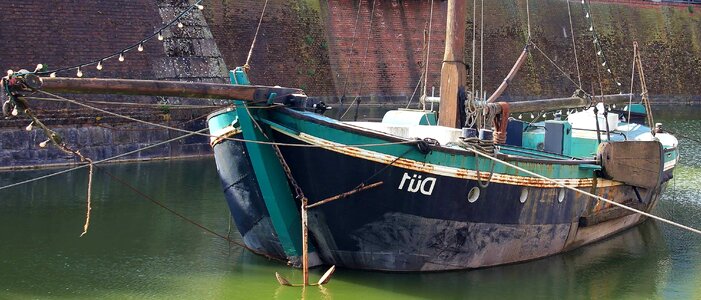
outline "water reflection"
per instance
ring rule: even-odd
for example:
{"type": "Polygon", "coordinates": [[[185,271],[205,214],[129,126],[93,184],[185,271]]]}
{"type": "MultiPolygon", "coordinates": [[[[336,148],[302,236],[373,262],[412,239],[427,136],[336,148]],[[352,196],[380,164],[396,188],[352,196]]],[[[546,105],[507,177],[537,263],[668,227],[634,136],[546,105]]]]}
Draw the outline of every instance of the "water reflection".
{"type": "MultiPolygon", "coordinates": [[[[563,254],[525,263],[478,270],[422,274],[397,274],[338,269],[328,286],[303,288],[280,287],[273,274],[278,271],[293,282],[301,282],[301,272],[246,252],[183,221],[100,173],[96,173],[93,200],[93,213],[90,231],[85,237],[79,238],[84,219],[86,171],[79,171],[0,192],[0,298],[125,298],[152,299],[175,298],[260,299],[458,299],[471,298],[546,299],[557,298],[638,299],[642,298],[695,299],[701,292],[701,237],[651,220],[604,241],[563,254]]],[[[228,213],[212,158],[199,160],[118,165],[102,167],[177,211],[222,234],[229,230],[228,213]]],[[[693,227],[701,228],[701,146],[681,138],[682,163],[654,213],[693,227]]],[[[659,112],[655,119],[666,127],[692,137],[701,137],[701,122],[694,120],[701,110],[697,109],[689,118],[659,112]]],[[[49,173],[55,170],[0,173],[0,186],[49,173]]],[[[318,279],[326,269],[312,270],[311,280],[318,279]]]]}

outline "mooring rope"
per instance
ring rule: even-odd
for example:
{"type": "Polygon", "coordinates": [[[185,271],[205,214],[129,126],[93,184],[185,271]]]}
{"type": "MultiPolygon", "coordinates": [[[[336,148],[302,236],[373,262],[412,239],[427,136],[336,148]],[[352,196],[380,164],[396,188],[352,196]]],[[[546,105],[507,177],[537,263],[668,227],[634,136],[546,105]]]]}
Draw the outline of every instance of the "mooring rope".
{"type": "Polygon", "coordinates": [[[145,199],[162,208],[185,221],[211,234],[238,246],[253,253],[264,257],[271,260],[282,262],[286,262],[287,261],[263,253],[251,248],[240,242],[218,233],[211,229],[178,212],[152,197],[118,177],[103,169],[99,168],[98,170],[104,173],[117,182],[131,190],[138,195],[145,199]]]}
{"type": "MultiPolygon", "coordinates": [[[[194,131],[193,133],[188,134],[184,135],[171,139],[141,148],[121,154],[100,160],[92,162],[92,165],[102,164],[108,162],[146,150],[158,147],[163,145],[169,143],[195,135],[194,131]]],[[[0,187],[0,190],[8,189],[14,187],[25,184],[45,179],[74,171],[85,168],[89,166],[88,164],[85,164],[72,168],[37,177],[19,182],[0,187]]],[[[209,129],[203,129],[197,132],[203,132],[209,129]]]]}
{"type": "Polygon", "coordinates": [[[553,183],[562,188],[565,188],[580,193],[595,199],[639,214],[689,231],[699,234],[701,234],[701,230],[696,229],[655,215],[633,208],[627,206],[622,204],[585,191],[577,188],[566,185],[555,180],[518,166],[488,155],[474,149],[466,148],[465,150],[472,152],[476,154],[517,170],[533,176],[553,183]]]}

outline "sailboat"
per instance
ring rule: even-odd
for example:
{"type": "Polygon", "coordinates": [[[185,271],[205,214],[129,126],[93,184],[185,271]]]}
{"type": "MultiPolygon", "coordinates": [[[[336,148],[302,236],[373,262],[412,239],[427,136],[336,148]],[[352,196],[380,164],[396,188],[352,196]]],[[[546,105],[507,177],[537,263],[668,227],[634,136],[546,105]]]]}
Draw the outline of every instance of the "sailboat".
{"type": "MultiPolygon", "coordinates": [[[[321,262],[352,268],[389,271],[433,271],[478,268],[531,260],[563,252],[610,236],[645,220],[645,216],[612,203],[607,203],[576,191],[584,190],[638,211],[649,212],[656,204],[673,172],[678,155],[676,137],[650,126],[619,121],[621,115],[611,112],[604,115],[605,105],[628,103],[630,95],[583,96],[526,102],[482,103],[484,109],[494,112],[493,121],[479,131],[460,128],[457,95],[460,67],[454,62],[461,61],[455,46],[463,35],[456,21],[449,21],[443,77],[452,86],[441,86],[452,95],[453,101],[441,99],[440,125],[435,124],[435,114],[428,111],[391,111],[379,122],[344,122],[323,116],[323,111],[285,107],[274,109],[249,107],[242,101],[236,112],[244,132],[253,131],[245,138],[280,143],[278,156],[247,147],[249,155],[271,162],[277,166],[253,166],[253,174],[278,174],[278,185],[291,192],[296,207],[302,198],[308,199],[309,228],[321,262]],[[508,114],[589,106],[585,111],[570,114],[567,119],[529,123],[510,118],[508,114]]],[[[247,82],[245,70],[241,68],[231,72],[232,84],[247,82]]],[[[460,1],[449,1],[448,17],[461,12],[460,1]]],[[[645,111],[643,104],[631,104],[623,111],[645,111]]],[[[289,103],[300,103],[304,97],[297,95],[289,103]]]]}
{"type": "Polygon", "coordinates": [[[631,95],[592,96],[580,93],[572,97],[507,103],[470,98],[481,110],[482,127],[463,127],[459,102],[468,100],[458,96],[465,74],[459,45],[464,34],[463,1],[449,0],[446,50],[442,78],[442,96],[438,118],[432,111],[390,111],[381,122],[344,122],[324,116],[327,106],[294,88],[251,86],[244,67],[229,72],[232,85],[146,81],[53,78],[15,77],[5,88],[13,94],[39,89],[58,92],[115,93],[237,99],[232,107],[213,113],[208,120],[218,169],[232,214],[246,244],[254,250],[301,265],[331,264],[349,268],[389,271],[437,271],[478,268],[532,260],[574,249],[610,236],[645,221],[673,174],[679,154],[675,137],[654,124],[637,124],[620,120],[627,112],[650,113],[649,106],[631,102],[631,95]],[[587,110],[540,122],[522,122],[509,114],[583,107],[587,110]],[[628,104],[622,113],[608,112],[606,106],[628,104]]]}

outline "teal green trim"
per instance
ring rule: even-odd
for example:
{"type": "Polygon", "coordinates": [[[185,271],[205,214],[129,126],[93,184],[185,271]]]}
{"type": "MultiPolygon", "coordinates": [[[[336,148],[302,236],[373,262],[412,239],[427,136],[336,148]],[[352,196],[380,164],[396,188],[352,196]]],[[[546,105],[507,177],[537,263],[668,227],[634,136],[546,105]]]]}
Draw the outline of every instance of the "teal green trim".
{"type": "Polygon", "coordinates": [[[583,169],[596,170],[600,170],[603,168],[599,165],[591,164],[581,164],[580,163],[579,168],[583,169]]]}
{"type": "MultiPolygon", "coordinates": [[[[285,128],[290,132],[303,132],[332,142],[349,145],[386,143],[387,141],[380,138],[346,131],[330,127],[314,122],[294,117],[278,111],[270,111],[269,120],[285,128]]],[[[428,154],[421,153],[415,145],[394,144],[385,146],[359,147],[372,151],[422,162],[456,168],[475,170],[476,166],[475,156],[467,154],[455,154],[438,151],[434,151],[428,154]]],[[[551,163],[514,162],[516,165],[550,178],[559,179],[576,179],[591,178],[594,170],[586,169],[581,169],[576,165],[570,165],[551,163]]],[[[494,167],[494,172],[504,174],[531,177],[530,175],[521,173],[514,169],[497,163],[494,167]]],[[[484,158],[478,158],[480,171],[490,172],[492,160],[484,158]]],[[[310,113],[303,113],[313,118],[332,123],[338,123],[338,121],[310,113]]],[[[566,157],[554,156],[561,159],[569,159],[566,157]]]]}
{"type": "Polygon", "coordinates": [[[208,120],[208,127],[210,132],[214,132],[230,126],[238,127],[238,118],[236,112],[232,110],[233,111],[228,111],[217,115],[213,117],[208,120]]]}
{"type": "MultiPolygon", "coordinates": [[[[300,214],[288,184],[286,176],[272,146],[258,143],[246,143],[246,148],[252,163],[255,175],[274,228],[286,254],[293,257],[301,256],[302,252],[300,214]]],[[[235,100],[237,114],[244,139],[255,141],[269,141],[261,131],[257,129],[245,101],[235,100]]],[[[242,68],[238,67],[235,71],[230,71],[230,79],[233,84],[247,85],[251,84],[242,68]]],[[[265,113],[260,110],[255,113],[265,113]]]]}
{"type": "Polygon", "coordinates": [[[426,112],[424,115],[424,117],[422,117],[419,125],[433,125],[433,126],[437,125],[437,123],[436,112],[430,111],[431,112],[426,112]]]}
{"type": "Polygon", "coordinates": [[[300,132],[292,130],[288,128],[281,126],[278,124],[266,119],[260,119],[258,121],[268,125],[272,128],[289,135],[298,135],[301,133],[300,132]]]}
{"type": "Polygon", "coordinates": [[[624,109],[624,111],[628,111],[629,110],[634,113],[639,113],[644,114],[646,113],[646,109],[644,105],[642,104],[632,104],[629,108],[627,105],[624,109]]]}

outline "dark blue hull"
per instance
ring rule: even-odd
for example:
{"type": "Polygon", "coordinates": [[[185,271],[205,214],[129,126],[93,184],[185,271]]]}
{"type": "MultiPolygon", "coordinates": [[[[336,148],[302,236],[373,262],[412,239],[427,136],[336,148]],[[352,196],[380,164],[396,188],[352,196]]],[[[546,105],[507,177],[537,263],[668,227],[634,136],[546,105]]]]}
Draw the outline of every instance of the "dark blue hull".
{"type": "MultiPolygon", "coordinates": [[[[478,268],[535,259],[563,252],[606,237],[644,221],[642,216],[602,205],[584,195],[558,188],[525,187],[520,185],[491,183],[485,188],[478,187],[477,181],[415,171],[401,166],[390,166],[359,157],[321,148],[280,147],[296,179],[311,203],[352,190],[362,182],[366,184],[382,182],[379,186],[309,210],[310,227],[323,260],[327,263],[351,268],[392,271],[433,271],[478,268]],[[472,188],[479,189],[480,195],[469,200],[472,188]],[[523,189],[527,189],[527,195],[522,199],[523,189]]],[[[646,211],[652,208],[659,197],[660,190],[635,189],[626,185],[614,185],[596,188],[597,193],[646,211]]],[[[275,140],[287,143],[300,143],[300,141],[277,132],[275,140]]]]}
{"type": "MultiPolygon", "coordinates": [[[[223,140],[213,145],[214,154],[218,173],[220,177],[226,200],[235,224],[243,239],[244,244],[257,252],[283,260],[287,259],[276,233],[273,227],[270,216],[266,207],[251,165],[245,146],[242,142],[227,140],[223,140]]],[[[231,136],[241,140],[241,133],[231,136]]]]}

